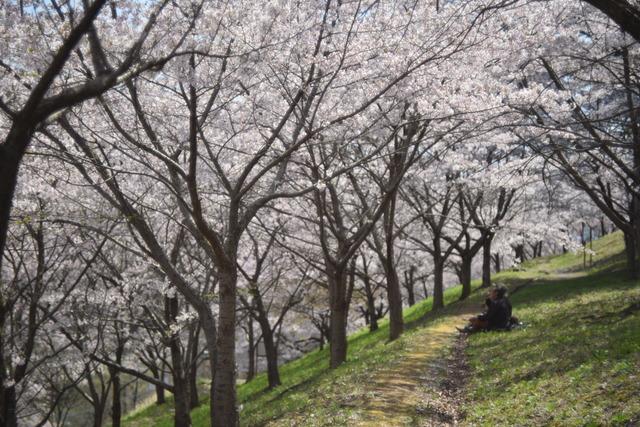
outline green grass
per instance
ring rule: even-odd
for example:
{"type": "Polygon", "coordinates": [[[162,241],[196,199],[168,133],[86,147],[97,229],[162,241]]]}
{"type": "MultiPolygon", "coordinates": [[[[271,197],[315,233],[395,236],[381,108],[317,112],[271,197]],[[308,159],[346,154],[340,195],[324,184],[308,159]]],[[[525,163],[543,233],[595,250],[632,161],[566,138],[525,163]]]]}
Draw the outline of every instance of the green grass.
{"type": "MultiPolygon", "coordinates": [[[[617,233],[594,242],[593,266],[585,273],[577,273],[582,268],[583,254],[567,254],[528,261],[518,268],[495,275],[494,281],[506,283],[512,288],[527,284],[513,295],[514,313],[527,323],[527,328],[509,333],[488,333],[471,336],[468,352],[473,373],[468,392],[467,423],[473,425],[581,425],[622,424],[631,419],[637,420],[640,413],[639,361],[640,323],[638,313],[622,318],[619,312],[640,298],[640,286],[624,279],[621,235],[617,233]]],[[[295,420],[297,425],[347,425],[354,407],[367,398],[367,385],[375,373],[401,356],[425,320],[436,321],[456,309],[454,304],[437,313],[430,312],[433,301],[429,298],[404,311],[407,332],[398,340],[388,344],[388,322],[383,320],[378,331],[371,333],[365,328],[349,337],[348,362],[336,370],[328,370],[328,347],[281,366],[282,387],[267,391],[267,380],[264,374],[238,387],[238,398],[241,405],[241,426],[259,426],[274,420],[295,420]]],[[[130,427],[173,426],[170,404],[160,406],[152,405],[126,417],[123,424],[130,427]]],[[[194,426],[209,426],[209,405],[205,403],[191,413],[194,426]]],[[[444,293],[448,305],[459,298],[461,288],[455,286],[444,293]]],[[[473,292],[471,303],[483,301],[482,292],[473,292]]]]}
{"type": "Polygon", "coordinates": [[[508,333],[485,333],[471,336],[468,351],[472,371],[466,420],[469,425],[560,425],[564,426],[607,425],[625,425],[631,421],[640,422],[640,313],[636,311],[625,315],[624,309],[640,302],[640,287],[638,281],[629,281],[621,267],[623,258],[618,254],[622,248],[620,235],[611,235],[595,243],[598,261],[589,272],[553,275],[552,270],[573,271],[582,266],[582,254],[569,254],[545,260],[537,260],[524,266],[527,270],[519,275],[538,278],[531,285],[523,288],[512,296],[515,314],[528,324],[526,328],[508,333]]]}
{"type": "MultiPolygon", "coordinates": [[[[242,406],[240,423],[244,426],[257,426],[282,417],[307,417],[307,425],[327,425],[344,424],[348,418],[353,396],[360,395],[362,386],[376,369],[390,363],[402,354],[402,350],[413,334],[410,326],[418,324],[427,317],[438,317],[447,313],[447,308],[435,316],[430,312],[433,300],[430,298],[404,310],[404,319],[408,330],[401,339],[388,343],[389,326],[387,318],[381,321],[378,330],[372,333],[366,327],[348,337],[348,362],[337,369],[330,371],[328,347],[314,351],[294,361],[285,364],[280,367],[282,385],[273,390],[267,390],[267,378],[265,374],[261,374],[251,381],[238,387],[238,400],[242,406]]],[[[124,419],[124,425],[130,427],[154,426],[169,427],[173,425],[170,403],[162,405],[153,405],[137,411],[124,419]]],[[[191,414],[193,426],[209,426],[209,405],[206,401],[202,406],[193,410],[191,414]]],[[[445,303],[449,304],[459,298],[462,288],[458,286],[445,291],[445,303]]]]}

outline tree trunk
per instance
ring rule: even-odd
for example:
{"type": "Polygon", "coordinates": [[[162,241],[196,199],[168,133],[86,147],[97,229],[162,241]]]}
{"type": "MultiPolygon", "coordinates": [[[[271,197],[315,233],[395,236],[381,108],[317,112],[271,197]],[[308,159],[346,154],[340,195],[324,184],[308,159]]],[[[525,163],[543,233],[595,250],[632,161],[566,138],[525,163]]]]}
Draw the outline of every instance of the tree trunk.
{"type": "Polygon", "coordinates": [[[227,266],[226,271],[221,271],[219,277],[219,331],[217,335],[212,404],[212,427],[236,427],[238,423],[238,414],[236,404],[236,374],[235,351],[236,303],[237,268],[233,266],[227,266]]]}
{"type": "Polygon", "coordinates": [[[255,353],[256,347],[254,342],[253,319],[254,318],[250,315],[247,316],[248,348],[248,368],[246,380],[247,382],[253,379],[256,373],[256,358],[255,353]]]}
{"type": "MultiPolygon", "coordinates": [[[[207,347],[208,357],[209,362],[211,383],[209,391],[209,396],[212,408],[215,394],[215,386],[214,382],[215,378],[216,367],[218,363],[217,352],[217,330],[215,318],[209,306],[198,307],[199,320],[204,334],[207,347]]],[[[213,411],[210,411],[210,423],[213,427],[215,416],[213,411]]]]}
{"type": "Polygon", "coordinates": [[[459,300],[463,300],[469,297],[471,293],[471,270],[473,257],[468,255],[461,256],[460,276],[462,284],[462,292],[459,300]]]}
{"type": "Polygon", "coordinates": [[[634,5],[634,3],[627,0],[584,0],[588,3],[597,8],[620,26],[622,30],[634,38],[636,42],[640,42],[640,8],[634,5]]]}
{"type": "MultiPolygon", "coordinates": [[[[9,225],[10,214],[12,207],[12,203],[18,176],[20,163],[25,152],[18,150],[14,147],[17,145],[26,147],[31,137],[31,133],[26,130],[15,129],[19,126],[14,125],[4,143],[0,147],[0,271],[2,271],[2,262],[4,258],[4,251],[9,225]]],[[[7,413],[7,422],[11,422],[14,417],[11,413],[7,413]]]]}
{"type": "Polygon", "coordinates": [[[604,217],[601,217],[600,220],[600,225],[601,237],[603,237],[607,235],[607,231],[604,217]]]}
{"type": "Polygon", "coordinates": [[[636,247],[637,243],[634,238],[633,234],[625,232],[624,234],[625,252],[627,260],[627,267],[629,271],[631,278],[634,279],[638,278],[638,271],[636,247]]]}
{"type": "Polygon", "coordinates": [[[483,253],[482,276],[482,283],[481,287],[486,288],[490,287],[491,283],[491,246],[493,238],[493,234],[487,234],[484,239],[483,246],[483,253]]]}
{"type": "Polygon", "coordinates": [[[200,405],[198,389],[197,384],[197,365],[192,365],[190,370],[188,379],[189,385],[189,397],[190,401],[189,408],[194,409],[200,405]]]}
{"type": "MultiPolygon", "coordinates": [[[[8,311],[4,303],[4,296],[0,293],[0,394],[0,426],[17,427],[17,414],[16,410],[17,402],[16,398],[15,385],[8,386],[9,381],[13,379],[8,378],[8,370],[5,366],[5,359],[4,348],[5,338],[3,334],[5,329],[4,327],[7,317],[8,311]]],[[[4,160],[0,157],[0,163],[4,160]]],[[[0,259],[3,257],[0,252],[0,259]]],[[[0,145],[0,155],[2,148],[0,145]]]]}
{"type": "Polygon", "coordinates": [[[515,254],[516,256],[519,260],[522,263],[526,261],[526,256],[525,249],[523,244],[520,244],[515,247],[515,254]]]}
{"type": "Polygon", "coordinates": [[[405,280],[405,288],[407,289],[408,299],[408,303],[410,307],[415,305],[416,301],[415,296],[415,280],[414,276],[415,270],[415,266],[412,265],[409,270],[404,272],[405,280]]]}
{"type": "MultiPolygon", "coordinates": [[[[185,375],[183,367],[182,352],[177,332],[170,337],[169,346],[172,364],[172,373],[174,389],[174,427],[190,427],[191,423],[189,408],[189,391],[188,380],[185,375]]],[[[171,298],[165,297],[165,314],[168,325],[175,323],[178,312],[178,301],[177,297],[171,298]]]]}
{"type": "MultiPolygon", "coordinates": [[[[402,296],[400,286],[400,282],[395,264],[394,243],[394,222],[397,192],[395,188],[392,193],[392,198],[384,213],[385,248],[386,252],[383,262],[386,275],[390,325],[389,336],[390,341],[397,339],[403,332],[404,328],[402,306],[402,296]]],[[[400,169],[399,165],[395,164],[397,168],[400,169]]]]}
{"type": "MultiPolygon", "coordinates": [[[[155,385],[156,403],[158,405],[166,403],[165,394],[165,389],[161,385],[157,384],[155,385]]],[[[153,377],[160,380],[164,380],[161,369],[155,368],[150,368],[153,377]]]]}
{"type": "Polygon", "coordinates": [[[434,278],[433,301],[432,309],[436,310],[440,309],[444,307],[443,287],[444,263],[443,261],[434,257],[434,272],[433,270],[434,278]]]}
{"type": "Polygon", "coordinates": [[[399,281],[395,265],[393,265],[393,258],[387,257],[386,262],[387,288],[389,307],[390,329],[389,339],[392,341],[398,338],[402,334],[404,325],[403,324],[402,301],[399,281]]]}
{"type": "Polygon", "coordinates": [[[496,273],[500,273],[501,271],[501,258],[499,253],[495,253],[494,255],[493,253],[494,267],[496,273]]]}
{"type": "Polygon", "coordinates": [[[93,405],[94,407],[93,426],[96,427],[102,427],[104,411],[106,402],[102,401],[95,401],[93,405]]]}
{"type": "Polygon", "coordinates": [[[371,333],[379,328],[378,324],[375,306],[375,297],[372,290],[370,280],[367,269],[367,265],[363,255],[363,264],[365,268],[363,280],[364,285],[367,303],[367,313],[369,326],[371,333]]]}
{"type": "Polygon", "coordinates": [[[199,340],[199,333],[200,327],[198,325],[193,337],[191,357],[188,375],[189,389],[189,395],[190,401],[189,408],[193,409],[200,406],[198,389],[197,384],[198,372],[198,362],[199,340]]]}
{"type": "Polygon", "coordinates": [[[347,283],[346,273],[344,268],[337,268],[329,263],[328,268],[328,277],[330,304],[330,337],[329,341],[330,349],[330,366],[332,369],[336,368],[346,361],[347,351],[347,335],[346,331],[347,325],[347,316],[346,291],[347,283]]]}
{"type": "MultiPolygon", "coordinates": [[[[122,390],[119,370],[111,368],[109,368],[112,386],[112,400],[111,417],[112,427],[121,427],[121,422],[122,411],[121,394],[122,390]]],[[[124,353],[124,346],[121,345],[116,348],[115,360],[118,365],[121,365],[123,353],[124,353]]]]}
{"type": "Polygon", "coordinates": [[[10,386],[8,387],[2,386],[2,406],[0,416],[1,416],[0,421],[2,421],[0,425],[8,427],[17,427],[17,400],[16,395],[15,386],[10,386]]]}
{"type": "Polygon", "coordinates": [[[275,388],[281,384],[278,366],[278,352],[274,340],[273,333],[267,320],[266,322],[261,321],[260,323],[267,362],[267,372],[269,387],[269,389],[275,388]]]}

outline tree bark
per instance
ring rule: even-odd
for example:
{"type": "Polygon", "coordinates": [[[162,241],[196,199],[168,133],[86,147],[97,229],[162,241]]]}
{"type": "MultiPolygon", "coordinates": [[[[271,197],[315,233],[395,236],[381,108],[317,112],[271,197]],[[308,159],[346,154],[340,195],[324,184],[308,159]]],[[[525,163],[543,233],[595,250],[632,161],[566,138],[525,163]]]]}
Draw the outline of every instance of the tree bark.
{"type": "Polygon", "coordinates": [[[622,30],[630,35],[638,42],[640,42],[640,8],[625,0],[584,0],[605,14],[620,26],[622,30]]]}
{"type": "MultiPolygon", "coordinates": [[[[189,391],[188,380],[185,375],[183,367],[182,352],[177,332],[170,337],[169,346],[171,356],[174,392],[174,427],[190,427],[191,423],[189,408],[189,391]]],[[[167,322],[170,325],[175,323],[178,312],[178,301],[177,297],[169,298],[165,296],[165,314],[167,322]]]]}
{"type": "Polygon", "coordinates": [[[410,307],[415,305],[416,301],[415,296],[415,276],[414,278],[415,270],[415,266],[412,265],[409,270],[404,272],[405,280],[405,288],[407,291],[408,299],[408,303],[410,307]]]}
{"type": "Polygon", "coordinates": [[[260,321],[267,362],[267,372],[269,389],[271,389],[281,385],[278,366],[278,354],[276,345],[275,345],[273,333],[268,322],[264,323],[260,321]]]}
{"type": "MultiPolygon", "coordinates": [[[[217,351],[217,339],[218,333],[215,318],[209,308],[202,307],[198,312],[199,316],[199,320],[204,334],[207,347],[208,356],[210,371],[210,378],[215,380],[215,373],[218,362],[217,351]]],[[[212,381],[209,391],[209,396],[212,409],[213,407],[214,397],[216,396],[215,391],[215,383],[212,381]]],[[[212,426],[215,425],[213,421],[215,417],[213,410],[211,410],[210,422],[212,426]]]]}
{"type": "Polygon", "coordinates": [[[483,244],[483,253],[482,276],[482,283],[481,287],[486,288],[490,287],[491,283],[491,246],[494,235],[490,233],[485,236],[483,244]]]}
{"type": "Polygon", "coordinates": [[[432,309],[436,310],[444,308],[444,299],[443,295],[444,289],[443,290],[444,262],[438,258],[440,257],[434,257],[434,272],[433,270],[434,278],[433,301],[432,309]]]}
{"type": "Polygon", "coordinates": [[[372,332],[378,329],[378,319],[376,311],[375,302],[375,296],[371,285],[371,281],[368,270],[368,265],[366,257],[363,253],[362,257],[364,273],[362,278],[364,286],[366,298],[367,306],[367,312],[366,310],[367,317],[366,321],[369,326],[370,331],[372,332]]]}
{"type": "Polygon", "coordinates": [[[601,237],[603,237],[607,235],[608,234],[607,231],[604,217],[601,217],[600,220],[600,225],[601,237]]]}
{"type": "Polygon", "coordinates": [[[8,427],[17,427],[17,400],[16,395],[15,386],[2,386],[2,408],[0,408],[2,411],[0,414],[2,423],[0,425],[8,427]]]}
{"type": "MultiPolygon", "coordinates": [[[[111,417],[112,427],[121,427],[122,408],[121,395],[122,390],[119,370],[110,367],[109,370],[111,378],[112,388],[112,400],[111,417]]],[[[122,362],[122,358],[124,351],[124,345],[119,345],[116,350],[115,357],[115,361],[119,366],[122,362]]]]}
{"type": "Polygon", "coordinates": [[[366,271],[363,280],[365,286],[365,290],[367,303],[367,311],[369,327],[371,332],[375,331],[379,328],[375,304],[375,297],[371,288],[370,279],[366,271]]]}
{"type": "Polygon", "coordinates": [[[392,341],[398,338],[402,333],[404,328],[403,324],[402,301],[400,288],[400,284],[393,258],[388,256],[387,255],[385,268],[387,277],[387,287],[389,306],[390,330],[389,339],[392,341]]]}
{"type": "Polygon", "coordinates": [[[347,325],[347,311],[348,309],[346,301],[347,281],[346,273],[344,268],[337,268],[329,263],[328,279],[329,285],[330,309],[330,368],[336,368],[346,361],[347,351],[347,335],[346,331],[347,325]]]}
{"type": "Polygon", "coordinates": [[[627,267],[629,271],[631,278],[636,279],[638,276],[637,248],[637,243],[633,234],[625,232],[624,235],[625,251],[627,262],[627,267]]]}
{"type": "MultiPolygon", "coordinates": [[[[165,393],[165,388],[158,384],[155,385],[156,403],[158,405],[163,404],[166,402],[165,393]]],[[[163,380],[162,376],[162,371],[159,369],[153,369],[151,370],[153,377],[158,379],[163,380]]]]}
{"type": "Polygon", "coordinates": [[[12,207],[12,203],[18,176],[20,163],[24,154],[24,150],[18,151],[15,146],[26,147],[31,137],[31,132],[26,129],[14,129],[19,126],[14,126],[4,143],[0,147],[0,272],[2,267],[2,262],[4,258],[4,250],[8,231],[10,215],[12,207]]]}
{"type": "Polygon", "coordinates": [[[189,408],[194,409],[200,405],[197,383],[198,373],[198,362],[199,340],[199,336],[200,326],[198,325],[195,327],[197,328],[192,337],[193,342],[191,344],[191,359],[189,365],[188,377],[189,387],[189,397],[190,401],[189,408]]]}
{"type": "Polygon", "coordinates": [[[102,427],[103,421],[103,416],[106,402],[102,401],[96,401],[93,406],[94,406],[93,426],[96,427],[102,427]]]}
{"type": "MultiPolygon", "coordinates": [[[[397,188],[395,188],[391,194],[391,200],[385,210],[383,217],[383,224],[385,235],[385,247],[386,251],[383,262],[387,281],[387,288],[389,307],[390,332],[389,339],[392,341],[400,337],[403,332],[404,327],[403,318],[401,287],[395,263],[394,244],[395,237],[394,233],[396,201],[397,197],[397,188]]],[[[401,153],[404,151],[398,151],[395,157],[396,161],[393,170],[397,173],[401,170],[402,158],[401,153]]],[[[396,145],[396,149],[401,148],[396,145]]]]}
{"type": "MultiPolygon", "coordinates": [[[[494,253],[493,256],[495,272],[497,273],[501,272],[501,258],[499,253],[494,253]]],[[[565,250],[564,246],[563,248],[563,252],[565,250]]]]}
{"type": "Polygon", "coordinates": [[[219,272],[219,331],[216,344],[216,357],[213,387],[212,412],[212,427],[238,427],[238,413],[236,405],[236,373],[235,350],[236,303],[237,267],[229,265],[226,269],[219,272]]]}
{"type": "Polygon", "coordinates": [[[460,277],[462,284],[462,292],[460,298],[461,301],[469,297],[471,293],[471,271],[473,256],[465,255],[461,257],[460,277]]]}
{"type": "Polygon", "coordinates": [[[247,315],[248,349],[248,367],[247,376],[246,380],[247,382],[253,379],[256,373],[256,360],[255,353],[256,347],[254,342],[253,319],[252,315],[247,315]]]}

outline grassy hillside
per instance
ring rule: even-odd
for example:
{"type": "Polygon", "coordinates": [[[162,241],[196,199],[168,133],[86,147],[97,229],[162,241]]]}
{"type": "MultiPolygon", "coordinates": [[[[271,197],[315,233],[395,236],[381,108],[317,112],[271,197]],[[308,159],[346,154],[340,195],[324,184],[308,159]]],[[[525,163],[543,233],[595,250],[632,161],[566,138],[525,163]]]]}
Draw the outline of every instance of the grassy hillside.
{"type": "Polygon", "coordinates": [[[626,425],[631,422],[640,423],[640,283],[628,280],[621,268],[623,264],[621,236],[614,234],[596,242],[597,260],[594,268],[585,273],[575,272],[582,264],[582,256],[570,254],[529,263],[522,275],[537,278],[532,284],[515,293],[512,298],[515,311],[527,324],[527,328],[509,333],[478,334],[471,337],[468,352],[473,374],[469,389],[470,401],[467,410],[466,422],[475,425],[504,425],[507,419],[511,425],[626,425]],[[555,269],[565,273],[550,274],[555,269]]]}
{"type": "MultiPolygon", "coordinates": [[[[470,401],[465,409],[467,422],[474,425],[525,424],[604,424],[639,418],[640,403],[630,397],[640,395],[637,374],[640,370],[640,322],[637,310],[626,315],[625,308],[640,301],[640,286],[625,279],[620,269],[622,245],[620,235],[614,234],[594,243],[594,267],[587,272],[576,272],[582,268],[582,254],[568,254],[540,259],[525,264],[517,271],[506,271],[495,276],[494,281],[502,282],[517,290],[513,296],[514,310],[527,324],[527,328],[509,333],[486,333],[472,336],[467,349],[473,375],[466,393],[470,401]]],[[[328,370],[328,349],[315,351],[281,367],[282,386],[270,391],[266,390],[266,377],[262,375],[238,388],[242,426],[257,426],[280,421],[287,425],[349,425],[356,416],[357,408],[367,401],[379,398],[369,389],[372,375],[404,357],[411,349],[412,340],[424,338],[422,325],[440,322],[460,310],[461,304],[456,303],[437,313],[430,313],[432,300],[428,299],[405,311],[405,320],[409,326],[401,339],[388,344],[388,322],[382,322],[379,330],[373,333],[363,330],[349,337],[348,363],[335,370],[328,370]]],[[[172,426],[169,404],[160,406],[152,405],[125,418],[125,426],[172,426]]],[[[192,412],[194,426],[208,426],[209,408],[206,403],[192,412]]],[[[459,298],[460,287],[446,291],[446,301],[451,304],[459,298]]],[[[477,291],[464,305],[478,308],[483,296],[477,291]]]]}
{"type": "MultiPolygon", "coordinates": [[[[371,334],[366,328],[349,336],[348,363],[335,370],[329,370],[329,358],[328,347],[310,353],[301,358],[281,366],[281,378],[283,385],[273,390],[267,391],[267,379],[265,374],[258,375],[253,381],[238,386],[238,397],[242,406],[241,415],[241,425],[256,426],[283,417],[302,417],[309,414],[311,424],[315,420],[336,424],[345,423],[350,414],[350,405],[353,395],[358,394],[366,377],[372,372],[391,363],[402,354],[415,331],[411,326],[423,321],[431,309],[433,299],[429,298],[404,311],[404,318],[409,328],[402,338],[392,343],[387,342],[389,331],[388,320],[381,320],[379,329],[371,334]]],[[[130,427],[145,427],[150,425],[168,427],[173,425],[170,403],[162,405],[153,405],[128,415],[124,421],[124,425],[130,427]]],[[[207,403],[192,411],[193,426],[207,426],[209,418],[209,407],[207,403]]],[[[457,300],[462,288],[456,287],[445,291],[445,303],[449,304],[457,300]]],[[[447,309],[435,316],[431,315],[432,321],[451,310],[447,309]]]]}

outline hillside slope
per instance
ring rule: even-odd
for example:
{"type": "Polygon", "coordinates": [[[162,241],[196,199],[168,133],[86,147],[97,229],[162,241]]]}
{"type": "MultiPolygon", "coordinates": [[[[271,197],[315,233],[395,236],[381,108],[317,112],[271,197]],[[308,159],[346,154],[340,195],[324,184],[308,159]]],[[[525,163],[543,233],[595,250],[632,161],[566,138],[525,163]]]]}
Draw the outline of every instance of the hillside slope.
{"type": "MultiPolygon", "coordinates": [[[[620,235],[614,234],[594,243],[594,268],[582,272],[582,254],[571,254],[535,260],[522,266],[518,271],[507,271],[494,276],[494,281],[505,283],[515,292],[512,298],[515,313],[527,324],[526,328],[508,333],[483,333],[470,337],[466,350],[470,366],[469,379],[463,391],[450,389],[452,384],[459,386],[460,355],[451,353],[457,336],[453,327],[463,322],[468,313],[479,310],[483,295],[476,291],[468,301],[456,302],[461,288],[446,291],[447,308],[437,313],[430,312],[431,300],[426,300],[404,311],[408,329],[401,339],[388,344],[388,325],[385,321],[374,334],[364,330],[350,336],[348,362],[336,370],[329,370],[327,349],[315,351],[282,367],[283,386],[267,392],[265,375],[238,387],[242,426],[283,425],[445,425],[457,421],[471,425],[610,424],[634,422],[640,420],[640,402],[632,397],[640,395],[637,374],[640,370],[640,316],[634,308],[640,300],[640,285],[627,279],[620,269],[622,244],[620,235]]],[[[172,426],[169,405],[152,406],[127,416],[125,426],[172,426]]],[[[194,426],[207,426],[209,409],[206,403],[192,412],[194,426]]]]}
{"type": "Polygon", "coordinates": [[[506,334],[494,333],[473,335],[467,350],[473,374],[468,389],[466,423],[473,425],[561,425],[565,426],[640,425],[640,282],[629,280],[623,269],[621,235],[615,234],[596,242],[597,260],[589,271],[581,271],[583,256],[569,254],[549,259],[536,260],[526,265],[526,271],[518,274],[535,277],[535,281],[512,296],[515,311],[527,324],[526,328],[506,334]]]}

